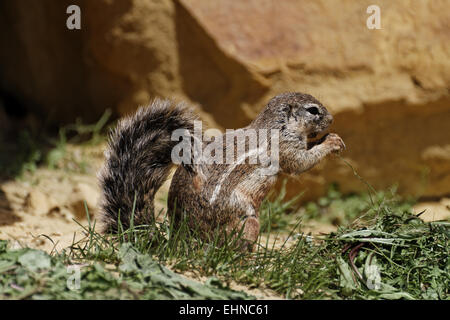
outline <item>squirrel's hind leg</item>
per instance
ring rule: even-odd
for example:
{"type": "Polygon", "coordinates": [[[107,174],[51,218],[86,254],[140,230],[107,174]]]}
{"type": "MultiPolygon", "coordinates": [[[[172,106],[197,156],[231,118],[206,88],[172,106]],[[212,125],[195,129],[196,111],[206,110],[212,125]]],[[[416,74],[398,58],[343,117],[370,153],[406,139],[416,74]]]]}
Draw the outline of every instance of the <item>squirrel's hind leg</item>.
{"type": "Polygon", "coordinates": [[[253,206],[250,198],[237,187],[232,193],[230,198],[231,202],[231,210],[233,213],[232,217],[233,217],[228,229],[233,229],[234,234],[239,234],[243,249],[248,249],[249,251],[253,251],[259,236],[260,226],[259,219],[259,215],[257,211],[253,206]]]}
{"type": "Polygon", "coordinates": [[[254,251],[256,244],[259,235],[260,227],[259,219],[255,216],[246,216],[243,221],[241,221],[239,225],[241,229],[242,228],[243,228],[242,233],[242,239],[244,242],[244,246],[250,251],[254,251]]]}
{"type": "Polygon", "coordinates": [[[231,237],[237,243],[237,247],[242,250],[251,252],[255,250],[257,241],[259,236],[260,225],[257,216],[245,216],[229,224],[227,228],[227,232],[231,237]]]}

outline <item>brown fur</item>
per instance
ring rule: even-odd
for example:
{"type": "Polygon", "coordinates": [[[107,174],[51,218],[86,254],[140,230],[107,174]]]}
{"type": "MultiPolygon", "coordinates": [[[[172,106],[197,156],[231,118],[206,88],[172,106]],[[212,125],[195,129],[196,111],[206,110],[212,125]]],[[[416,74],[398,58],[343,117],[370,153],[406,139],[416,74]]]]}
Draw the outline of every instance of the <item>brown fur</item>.
{"type": "MultiPolygon", "coordinates": [[[[179,166],[174,174],[169,191],[168,204],[169,216],[178,223],[184,216],[191,227],[199,230],[206,238],[219,226],[225,227],[229,230],[243,228],[243,237],[250,242],[249,249],[259,236],[259,208],[264,198],[276,182],[279,173],[266,176],[261,174],[262,164],[251,164],[246,161],[238,165],[231,164],[185,165],[179,166]]],[[[332,121],[332,117],[321,103],[310,95],[299,93],[286,93],[274,97],[252,123],[244,129],[279,129],[279,160],[280,172],[297,175],[309,169],[330,153],[342,151],[346,146],[337,134],[329,134],[313,143],[308,139],[325,131],[332,121]]],[[[132,168],[127,172],[123,172],[118,176],[129,175],[136,177],[134,190],[140,199],[145,198],[145,191],[139,188],[141,173],[132,168]]],[[[165,120],[179,123],[188,122],[193,118],[190,114],[179,121],[185,111],[175,112],[174,118],[165,120]]],[[[104,207],[104,221],[112,225],[116,216],[111,214],[106,200],[104,207]]],[[[161,166],[149,157],[147,167],[164,168],[169,165],[161,166]]],[[[224,158],[226,153],[226,133],[223,137],[223,151],[224,158]]],[[[146,148],[154,148],[158,143],[157,139],[146,148]]],[[[142,135],[154,134],[149,127],[150,132],[141,132],[142,135]]],[[[119,131],[113,139],[117,139],[123,134],[119,131]]],[[[145,179],[152,179],[151,169],[145,179]]],[[[115,169],[110,166],[104,170],[108,172],[115,169]]],[[[155,190],[150,189],[152,199],[155,190]]],[[[158,176],[158,185],[162,178],[158,176]]],[[[133,119],[128,125],[133,126],[133,119]]],[[[269,141],[268,150],[272,148],[269,141]]],[[[188,128],[192,133],[192,125],[188,128]]],[[[131,196],[127,195],[128,203],[131,196]]],[[[120,204],[114,207],[116,211],[120,204]]],[[[109,158],[117,159],[114,155],[109,158]]],[[[148,219],[141,219],[145,223],[148,219]]],[[[234,142],[235,152],[237,147],[234,142]]],[[[141,220],[134,223],[139,224],[141,220]]]]}

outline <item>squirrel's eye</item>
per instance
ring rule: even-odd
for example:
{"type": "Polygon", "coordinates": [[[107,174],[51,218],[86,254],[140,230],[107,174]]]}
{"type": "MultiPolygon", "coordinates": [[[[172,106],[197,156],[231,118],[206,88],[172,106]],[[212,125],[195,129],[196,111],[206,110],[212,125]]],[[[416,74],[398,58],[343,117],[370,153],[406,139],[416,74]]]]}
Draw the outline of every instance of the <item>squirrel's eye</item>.
{"type": "Polygon", "coordinates": [[[317,107],[313,106],[306,108],[306,111],[311,114],[314,115],[318,115],[319,113],[319,109],[317,107]]]}

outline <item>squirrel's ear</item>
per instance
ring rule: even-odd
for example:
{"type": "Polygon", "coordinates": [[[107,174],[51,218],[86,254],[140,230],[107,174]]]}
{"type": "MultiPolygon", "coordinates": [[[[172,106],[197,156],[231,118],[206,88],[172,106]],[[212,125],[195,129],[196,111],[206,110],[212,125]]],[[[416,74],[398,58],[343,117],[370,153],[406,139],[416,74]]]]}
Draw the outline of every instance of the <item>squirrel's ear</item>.
{"type": "Polygon", "coordinates": [[[289,118],[290,116],[293,108],[292,107],[290,104],[283,104],[281,109],[284,114],[286,114],[289,118]]]}

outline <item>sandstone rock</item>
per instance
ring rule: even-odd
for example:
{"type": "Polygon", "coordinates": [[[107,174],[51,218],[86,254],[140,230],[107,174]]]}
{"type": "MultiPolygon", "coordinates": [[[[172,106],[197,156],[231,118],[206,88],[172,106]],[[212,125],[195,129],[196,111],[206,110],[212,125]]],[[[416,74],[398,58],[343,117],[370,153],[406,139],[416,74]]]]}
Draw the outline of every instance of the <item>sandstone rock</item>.
{"type": "Polygon", "coordinates": [[[89,100],[88,89],[84,84],[89,69],[82,53],[82,32],[71,32],[66,27],[66,9],[73,1],[66,0],[60,1],[45,0],[37,2],[20,1],[0,1],[0,8],[0,57],[0,66],[2,73],[0,80],[1,89],[15,96],[17,100],[47,119],[52,121],[59,120],[72,121],[75,113],[87,117],[91,114],[95,113],[89,100]]]}
{"type": "Polygon", "coordinates": [[[414,206],[414,210],[416,214],[423,212],[419,217],[425,221],[429,221],[450,220],[450,198],[443,198],[438,202],[423,202],[414,206]]]}
{"type": "MultiPolygon", "coordinates": [[[[280,91],[306,91],[318,97],[335,115],[333,130],[345,140],[348,150],[342,155],[352,163],[359,175],[376,188],[385,188],[395,184],[399,185],[399,192],[421,196],[441,196],[450,193],[450,161],[446,158],[425,159],[421,156],[429,146],[444,147],[450,140],[450,98],[448,89],[450,84],[450,35],[448,29],[450,7],[448,2],[415,1],[380,1],[382,30],[369,30],[366,26],[368,2],[317,1],[305,2],[290,0],[279,2],[252,0],[244,2],[225,1],[218,3],[201,0],[180,0],[182,5],[196,23],[228,57],[242,64],[245,69],[264,77],[270,88],[258,101],[265,101],[280,91]]],[[[353,169],[337,157],[319,166],[323,170],[314,170],[291,182],[288,187],[292,194],[300,189],[307,190],[302,199],[311,199],[324,192],[331,181],[338,182],[344,192],[366,189],[366,185],[353,175],[353,169]]],[[[254,103],[244,110],[251,117],[260,110],[262,103],[254,103]]]]}
{"type": "Polygon", "coordinates": [[[55,206],[55,203],[51,200],[49,196],[37,189],[32,189],[28,194],[25,200],[26,211],[33,215],[45,215],[49,213],[51,209],[55,206]]]}
{"type": "MultiPolygon", "coordinates": [[[[364,179],[376,188],[385,188],[398,183],[400,192],[421,196],[439,196],[450,194],[449,160],[436,155],[427,156],[429,147],[444,148],[450,140],[450,63],[449,2],[445,0],[377,1],[381,11],[381,30],[369,30],[366,25],[368,1],[346,1],[330,0],[306,1],[286,0],[282,1],[254,0],[243,1],[169,0],[150,1],[142,0],[78,0],[82,15],[82,28],[79,32],[65,28],[65,10],[72,1],[38,0],[0,1],[0,89],[14,96],[42,116],[54,122],[73,122],[77,115],[92,122],[108,107],[113,108],[117,116],[129,113],[155,96],[168,96],[189,101],[200,108],[203,118],[221,128],[235,128],[247,125],[271,96],[284,91],[303,91],[317,96],[335,115],[333,130],[343,137],[348,149],[343,155],[364,179]]],[[[289,191],[307,190],[304,200],[316,197],[325,191],[330,182],[337,181],[344,192],[364,190],[367,186],[353,175],[353,170],[338,157],[325,162],[317,169],[290,183],[289,191]]]]}

